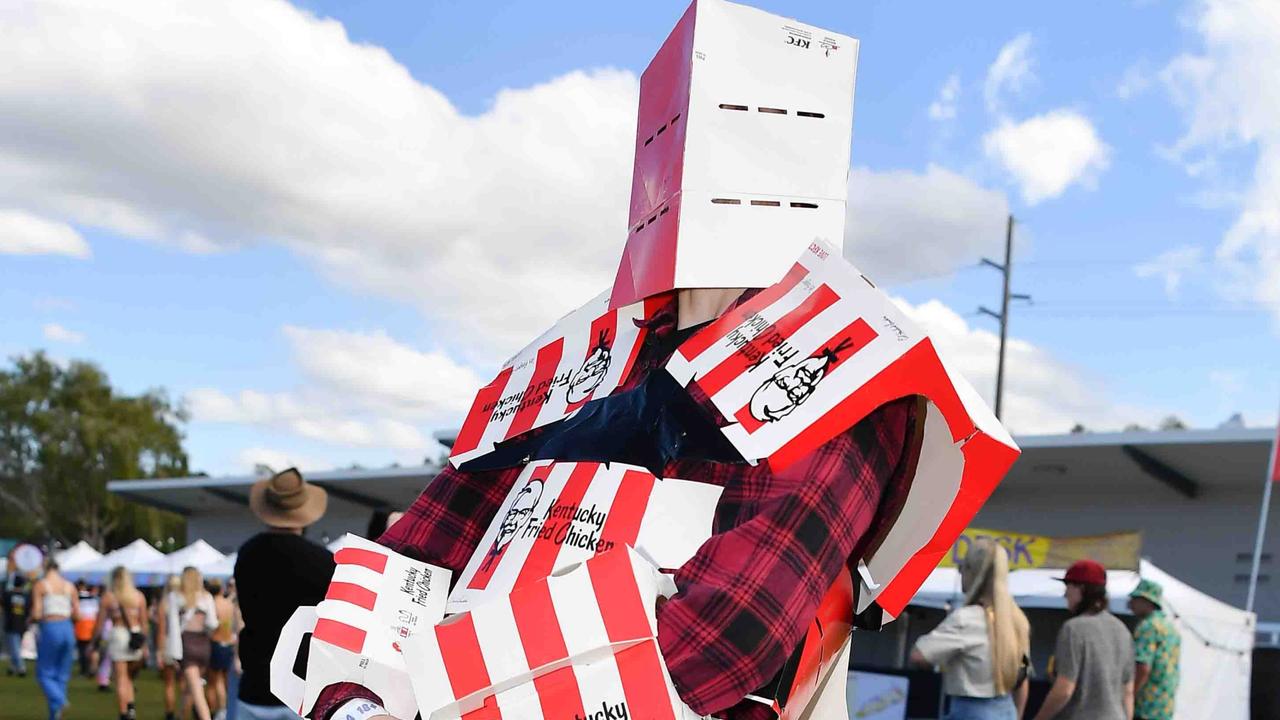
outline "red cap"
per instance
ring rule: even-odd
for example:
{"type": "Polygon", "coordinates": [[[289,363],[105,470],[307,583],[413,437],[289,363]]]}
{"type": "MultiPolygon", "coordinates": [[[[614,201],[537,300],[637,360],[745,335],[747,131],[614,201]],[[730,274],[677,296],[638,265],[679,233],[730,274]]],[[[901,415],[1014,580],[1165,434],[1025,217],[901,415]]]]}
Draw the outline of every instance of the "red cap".
{"type": "Polygon", "coordinates": [[[1058,578],[1061,582],[1092,585],[1106,585],[1106,571],[1103,565],[1095,561],[1086,559],[1078,561],[1071,565],[1064,577],[1058,578]]]}

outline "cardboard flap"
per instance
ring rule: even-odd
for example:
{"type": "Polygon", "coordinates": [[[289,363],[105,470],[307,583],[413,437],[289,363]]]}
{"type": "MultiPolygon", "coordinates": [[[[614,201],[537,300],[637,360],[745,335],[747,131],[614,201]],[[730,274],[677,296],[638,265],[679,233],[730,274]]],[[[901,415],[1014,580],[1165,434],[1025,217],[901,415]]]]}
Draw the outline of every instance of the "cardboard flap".
{"type": "Polygon", "coordinates": [[[349,533],[343,537],[334,555],[336,568],[325,599],[315,609],[315,620],[308,661],[303,706],[308,712],[324,687],[341,681],[361,684],[379,695],[385,706],[395,717],[413,717],[417,706],[411,692],[401,650],[404,638],[432,627],[443,618],[451,575],[450,571],[402,556],[386,547],[349,533]]]}
{"type": "Polygon", "coordinates": [[[608,293],[603,293],[557,322],[552,328],[507,362],[494,380],[479,390],[451,448],[450,461],[455,466],[491,452],[495,444],[570,416],[592,398],[608,396],[623,382],[634,362],[645,333],[635,325],[655,303],[638,303],[617,309],[610,309],[608,293]]]}
{"type": "Polygon", "coordinates": [[[928,399],[923,442],[907,501],[892,528],[861,571],[859,612],[875,601],[895,616],[931,569],[1000,481],[1020,451],[971,386],[946,367],[925,332],[832,247],[815,241],[781,281],[729,312],[686,341],[671,358],[666,369],[680,384],[696,383],[731,423],[722,431],[748,460],[765,460],[777,471],[811,452],[888,402],[912,395],[928,399]]]}
{"type": "Polygon", "coordinates": [[[450,595],[447,612],[462,612],[503,597],[514,588],[539,580],[610,549],[631,546],[651,563],[662,568],[679,568],[711,534],[714,513],[722,487],[676,479],[659,479],[643,468],[620,463],[556,462],[545,460],[527,464],[499,508],[450,595]]]}
{"type": "Polygon", "coordinates": [[[297,609],[282,628],[269,665],[269,679],[271,692],[286,706],[300,715],[310,711],[312,703],[306,702],[306,672],[304,664],[303,672],[299,673],[299,661],[310,641],[317,619],[315,606],[302,606],[297,609]]]}
{"type": "MultiPolygon", "coordinates": [[[[632,549],[623,547],[593,557],[568,571],[516,588],[506,597],[451,617],[428,631],[412,634],[403,646],[410,661],[412,682],[422,715],[429,720],[455,717],[496,702],[503,693],[559,673],[561,677],[581,665],[612,663],[628,704],[663,707],[667,716],[674,717],[675,697],[654,640],[656,632],[655,610],[658,596],[674,592],[674,585],[632,549]]],[[[585,687],[575,679],[577,695],[585,699],[600,688],[585,687]]],[[[661,717],[646,711],[633,714],[638,717],[661,717]]]]}

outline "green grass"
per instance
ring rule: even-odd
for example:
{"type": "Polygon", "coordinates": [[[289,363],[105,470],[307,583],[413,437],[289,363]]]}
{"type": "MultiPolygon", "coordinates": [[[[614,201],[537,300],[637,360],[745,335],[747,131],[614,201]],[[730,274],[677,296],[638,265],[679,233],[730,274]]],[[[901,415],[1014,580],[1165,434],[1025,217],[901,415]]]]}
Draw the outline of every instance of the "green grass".
{"type": "MultiPolygon", "coordinates": [[[[28,662],[28,675],[24,678],[0,676],[0,720],[47,720],[48,714],[45,698],[34,678],[34,667],[28,662]]],[[[68,690],[70,706],[64,715],[64,720],[113,720],[119,716],[114,692],[99,692],[94,679],[77,676],[72,677],[68,690]]],[[[162,720],[164,716],[162,697],[162,683],[157,671],[143,670],[135,680],[138,716],[139,720],[162,720]]]]}

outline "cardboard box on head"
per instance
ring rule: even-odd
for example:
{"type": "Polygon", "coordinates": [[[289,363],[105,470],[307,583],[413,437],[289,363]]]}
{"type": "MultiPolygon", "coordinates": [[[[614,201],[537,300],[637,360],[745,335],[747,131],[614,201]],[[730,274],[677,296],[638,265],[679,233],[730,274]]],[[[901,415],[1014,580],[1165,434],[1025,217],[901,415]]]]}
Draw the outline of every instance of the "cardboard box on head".
{"type": "Polygon", "coordinates": [[[843,237],[852,123],[852,107],[858,44],[855,39],[724,0],[696,0],[687,10],[642,76],[627,242],[613,288],[610,306],[620,307],[675,288],[720,287],[765,287],[779,280],[797,255],[815,238],[839,248],[843,237]]]}

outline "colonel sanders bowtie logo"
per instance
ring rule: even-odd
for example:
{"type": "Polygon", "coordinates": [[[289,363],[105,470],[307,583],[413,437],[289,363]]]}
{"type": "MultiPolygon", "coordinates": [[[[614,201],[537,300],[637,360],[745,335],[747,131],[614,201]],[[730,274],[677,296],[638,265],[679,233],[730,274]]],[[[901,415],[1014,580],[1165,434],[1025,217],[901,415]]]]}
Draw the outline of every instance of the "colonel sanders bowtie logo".
{"type": "Polygon", "coordinates": [[[492,563],[500,556],[507,546],[528,522],[543,493],[544,483],[539,479],[530,479],[518,493],[499,526],[497,537],[486,558],[482,569],[487,571],[492,563]]]}
{"type": "Polygon", "coordinates": [[[765,381],[753,394],[749,404],[749,412],[759,422],[776,422],[784,418],[805,402],[812,396],[832,365],[838,362],[840,353],[850,349],[852,345],[851,339],[845,338],[835,348],[824,348],[817,353],[796,363],[782,368],[765,381]]]}
{"type": "Polygon", "coordinates": [[[572,378],[566,392],[566,401],[570,404],[582,402],[588,399],[594,391],[605,379],[611,364],[611,341],[607,330],[602,330],[592,351],[572,378]]]}

